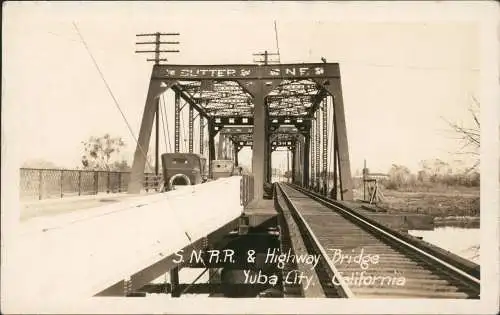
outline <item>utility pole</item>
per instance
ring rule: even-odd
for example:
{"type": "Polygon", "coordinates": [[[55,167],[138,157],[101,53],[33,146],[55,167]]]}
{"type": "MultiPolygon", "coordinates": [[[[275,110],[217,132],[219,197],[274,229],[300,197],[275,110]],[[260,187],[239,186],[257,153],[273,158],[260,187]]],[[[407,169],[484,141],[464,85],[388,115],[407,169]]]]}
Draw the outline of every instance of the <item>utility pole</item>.
{"type": "MultiPolygon", "coordinates": [[[[161,50],[161,44],[177,45],[180,43],[177,41],[161,41],[161,36],[179,36],[181,33],[165,33],[155,32],[157,33],[136,34],[137,37],[149,37],[154,36],[154,41],[142,41],[136,42],[136,45],[149,45],[154,44],[155,50],[136,50],[135,53],[154,53],[156,58],[152,59],[148,58],[147,61],[153,61],[155,65],[159,65],[163,61],[169,61],[165,58],[161,58],[160,53],[179,53],[179,50],[175,50],[169,49],[161,50]]],[[[159,98],[158,98],[156,107],[155,122],[155,175],[159,176],[159,114],[160,116],[159,107],[159,98]]]]}
{"type": "Polygon", "coordinates": [[[254,53],[253,56],[255,56],[263,58],[264,59],[259,59],[253,61],[256,63],[265,65],[274,64],[279,64],[280,62],[279,57],[279,53],[269,53],[267,50],[263,52],[265,53],[254,53]],[[269,57],[272,56],[278,56],[278,60],[270,60],[269,57]]]}
{"type": "Polygon", "coordinates": [[[155,33],[138,34],[135,36],[139,37],[154,36],[155,40],[153,41],[144,41],[136,42],[137,45],[148,45],[155,44],[155,50],[136,50],[135,53],[155,53],[155,58],[153,59],[148,58],[147,61],[154,61],[157,66],[161,61],[169,61],[165,58],[160,58],[160,53],[179,53],[179,50],[167,49],[164,50],[160,49],[162,44],[177,45],[179,44],[179,41],[161,41],[161,36],[179,36],[181,33],[163,33],[157,32],[155,33]]]}

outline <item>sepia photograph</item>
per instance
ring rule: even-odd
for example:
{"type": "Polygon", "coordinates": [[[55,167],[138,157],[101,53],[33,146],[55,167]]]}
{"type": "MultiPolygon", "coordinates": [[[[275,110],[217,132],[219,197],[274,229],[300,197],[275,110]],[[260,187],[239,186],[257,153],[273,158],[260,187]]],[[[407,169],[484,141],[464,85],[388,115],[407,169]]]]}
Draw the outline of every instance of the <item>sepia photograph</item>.
{"type": "Polygon", "coordinates": [[[1,310],[5,314],[58,313],[282,313],[455,313],[496,314],[499,310],[499,84],[499,6],[494,2],[271,2],[11,1],[2,4],[2,197],[1,310]]]}

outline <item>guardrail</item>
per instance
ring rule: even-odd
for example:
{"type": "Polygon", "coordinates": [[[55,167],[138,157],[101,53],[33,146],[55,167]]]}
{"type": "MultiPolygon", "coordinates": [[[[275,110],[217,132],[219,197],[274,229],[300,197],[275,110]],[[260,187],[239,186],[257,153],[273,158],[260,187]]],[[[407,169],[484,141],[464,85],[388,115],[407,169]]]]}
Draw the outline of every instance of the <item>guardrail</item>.
{"type": "MultiPolygon", "coordinates": [[[[20,196],[21,200],[32,199],[37,199],[60,198],[72,196],[91,195],[101,193],[115,193],[124,192],[127,190],[131,172],[101,171],[73,170],[69,169],[48,169],[20,168],[20,196]]],[[[157,190],[161,183],[161,175],[157,176],[152,173],[145,173],[143,184],[146,191],[153,190],[157,190]]]]}

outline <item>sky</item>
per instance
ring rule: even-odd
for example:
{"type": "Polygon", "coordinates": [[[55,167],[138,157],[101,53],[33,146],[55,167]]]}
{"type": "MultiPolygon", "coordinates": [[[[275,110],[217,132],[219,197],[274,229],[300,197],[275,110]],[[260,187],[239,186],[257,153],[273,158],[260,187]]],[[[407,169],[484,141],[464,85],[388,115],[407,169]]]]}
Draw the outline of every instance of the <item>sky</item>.
{"type": "MultiPolygon", "coordinates": [[[[179,32],[180,53],[167,55],[170,64],[212,64],[253,63],[252,53],[277,50],[274,20],[277,24],[279,49],[282,63],[307,62],[320,62],[322,57],[340,64],[352,172],[362,168],[364,158],[372,172],[387,172],[392,164],[406,165],[413,171],[419,170],[419,161],[438,158],[450,162],[465,157],[457,154],[461,147],[445,120],[472,127],[472,120],[468,109],[474,97],[479,98],[481,66],[480,45],[480,29],[477,23],[452,16],[474,16],[474,6],[440,4],[440,9],[417,3],[410,6],[394,5],[397,18],[377,18],[380,9],[376,3],[362,13],[357,8],[362,3],[336,4],[325,2],[310,4],[300,2],[280,3],[189,3],[110,2],[90,3],[49,2],[25,3],[9,2],[4,6],[2,92],[3,121],[9,120],[3,131],[13,139],[6,146],[18,154],[20,164],[26,160],[43,159],[62,167],[73,168],[80,165],[84,140],[107,133],[123,137],[128,146],[121,155],[131,162],[136,143],[75,29],[76,24],[134,133],[138,133],[152,66],[145,59],[153,57],[134,53],[137,32],[179,32]],[[418,18],[407,18],[410,13],[416,14],[418,18]]],[[[166,107],[171,138],[173,134],[173,103],[168,93],[166,107]]],[[[251,165],[251,152],[245,149],[239,159],[244,165],[251,165]]],[[[279,153],[274,160],[274,168],[286,163],[286,153],[279,153]]],[[[168,146],[162,138],[160,150],[164,151],[168,146]]],[[[187,109],[182,120],[187,128],[187,109]]]]}

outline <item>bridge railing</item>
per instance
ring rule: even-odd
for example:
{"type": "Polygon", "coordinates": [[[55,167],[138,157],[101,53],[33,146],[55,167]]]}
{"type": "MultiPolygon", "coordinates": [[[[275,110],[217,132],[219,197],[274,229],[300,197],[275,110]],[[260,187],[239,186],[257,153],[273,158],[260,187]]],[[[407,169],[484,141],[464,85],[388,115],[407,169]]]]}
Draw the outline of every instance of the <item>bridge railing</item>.
{"type": "MultiPolygon", "coordinates": [[[[60,198],[72,196],[91,195],[102,193],[119,193],[127,190],[131,172],[105,171],[71,170],[72,169],[46,169],[20,168],[20,196],[21,200],[37,200],[52,198],[60,198]]],[[[154,173],[145,173],[143,184],[146,191],[153,190],[157,190],[161,181],[154,173]]]]}

